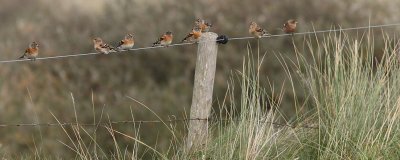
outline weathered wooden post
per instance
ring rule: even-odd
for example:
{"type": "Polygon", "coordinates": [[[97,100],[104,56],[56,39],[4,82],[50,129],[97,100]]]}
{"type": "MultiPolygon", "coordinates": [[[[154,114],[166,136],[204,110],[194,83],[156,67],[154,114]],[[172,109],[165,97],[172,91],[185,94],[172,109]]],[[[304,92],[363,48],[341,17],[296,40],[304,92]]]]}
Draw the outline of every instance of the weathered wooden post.
{"type": "Polygon", "coordinates": [[[187,151],[198,147],[206,143],[208,135],[208,121],[200,119],[208,119],[210,115],[212,104],[212,100],[214,81],[216,67],[217,53],[218,47],[216,41],[218,35],[216,33],[208,32],[203,34],[198,45],[196,65],[195,72],[193,94],[190,115],[189,128],[188,132],[188,136],[186,144],[187,148],[186,147],[187,151]]]}

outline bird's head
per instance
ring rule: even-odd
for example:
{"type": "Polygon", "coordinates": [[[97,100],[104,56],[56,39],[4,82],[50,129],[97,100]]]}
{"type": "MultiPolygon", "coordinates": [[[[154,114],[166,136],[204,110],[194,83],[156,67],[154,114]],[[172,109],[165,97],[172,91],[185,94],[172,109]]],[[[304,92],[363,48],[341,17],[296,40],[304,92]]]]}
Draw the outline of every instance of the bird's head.
{"type": "Polygon", "coordinates": [[[93,39],[93,43],[95,44],[99,44],[103,42],[101,38],[97,37],[93,39]]]}
{"type": "Polygon", "coordinates": [[[134,34],[130,34],[132,33],[128,34],[125,36],[125,39],[133,39],[134,34]]]}
{"type": "Polygon", "coordinates": [[[292,24],[297,24],[298,23],[295,19],[291,19],[287,21],[289,22],[287,23],[292,24]]]}
{"type": "Polygon", "coordinates": [[[32,43],[28,46],[31,48],[38,48],[39,46],[39,44],[38,43],[34,41],[35,42],[30,42],[32,43]]]}
{"type": "Polygon", "coordinates": [[[257,23],[253,21],[251,22],[250,23],[250,28],[253,28],[257,26],[257,23]]]}
{"type": "Polygon", "coordinates": [[[195,24],[198,25],[203,23],[205,21],[199,18],[197,20],[196,18],[195,24]]]}

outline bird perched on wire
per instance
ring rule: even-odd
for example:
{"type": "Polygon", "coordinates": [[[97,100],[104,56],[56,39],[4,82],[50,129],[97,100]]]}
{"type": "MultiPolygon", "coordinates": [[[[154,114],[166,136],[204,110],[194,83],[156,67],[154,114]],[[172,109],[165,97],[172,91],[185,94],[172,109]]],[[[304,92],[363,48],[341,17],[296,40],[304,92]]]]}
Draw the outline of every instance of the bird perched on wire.
{"type": "Polygon", "coordinates": [[[117,50],[128,50],[133,48],[134,44],[134,39],[133,34],[127,34],[119,43],[117,47],[117,50]]]}
{"type": "Polygon", "coordinates": [[[288,34],[292,34],[293,35],[296,30],[297,24],[298,22],[296,20],[292,19],[288,20],[283,26],[282,31],[288,34]]]}
{"type": "Polygon", "coordinates": [[[256,22],[251,22],[249,28],[249,33],[256,38],[261,38],[261,37],[266,35],[270,35],[271,34],[267,33],[267,31],[259,26],[256,22]]]}
{"type": "Polygon", "coordinates": [[[154,42],[152,46],[154,47],[157,46],[161,46],[168,47],[168,44],[169,46],[172,42],[173,38],[172,32],[168,31],[160,37],[156,42],[154,42]]]}
{"type": "Polygon", "coordinates": [[[195,22],[195,27],[197,27],[201,28],[201,31],[204,32],[208,32],[212,26],[212,24],[208,22],[205,21],[205,20],[198,18],[195,22]]]}
{"type": "Polygon", "coordinates": [[[112,52],[115,52],[116,51],[114,47],[108,44],[104,43],[102,39],[97,37],[98,38],[94,38],[93,41],[94,45],[94,49],[99,53],[104,54],[108,54],[112,52]]]}
{"type": "Polygon", "coordinates": [[[36,42],[32,42],[28,45],[30,46],[25,50],[24,54],[20,57],[18,58],[21,59],[26,58],[34,60],[36,60],[37,55],[38,57],[39,51],[39,44],[36,42]]]}
{"type": "Polygon", "coordinates": [[[193,28],[191,32],[181,41],[184,42],[197,42],[195,43],[199,42],[200,38],[202,34],[202,32],[201,28],[197,27],[196,27],[194,28],[193,28]]]}

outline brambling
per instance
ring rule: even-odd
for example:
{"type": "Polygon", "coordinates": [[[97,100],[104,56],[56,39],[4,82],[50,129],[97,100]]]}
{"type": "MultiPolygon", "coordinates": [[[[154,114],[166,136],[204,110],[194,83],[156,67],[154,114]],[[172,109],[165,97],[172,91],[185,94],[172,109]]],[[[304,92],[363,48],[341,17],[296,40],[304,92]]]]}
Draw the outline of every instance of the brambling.
{"type": "Polygon", "coordinates": [[[197,27],[193,28],[191,32],[181,41],[184,42],[196,42],[196,44],[199,40],[201,36],[202,32],[201,28],[197,27]]]}
{"type": "Polygon", "coordinates": [[[205,21],[205,20],[198,18],[195,22],[195,27],[197,27],[201,28],[201,31],[204,32],[208,32],[212,26],[212,24],[205,21]]]}
{"type": "Polygon", "coordinates": [[[299,22],[295,21],[297,20],[291,19],[289,20],[284,24],[282,29],[285,33],[289,34],[290,32],[293,36],[293,34],[296,30],[297,24],[299,22]]]}
{"type": "Polygon", "coordinates": [[[98,38],[94,38],[93,41],[94,45],[94,49],[99,53],[104,54],[108,54],[116,51],[114,47],[108,44],[104,43],[102,39],[97,37],[98,38]]]}
{"type": "Polygon", "coordinates": [[[34,60],[36,60],[37,55],[38,57],[39,51],[39,44],[36,42],[31,42],[29,46],[25,51],[23,55],[20,57],[18,58],[21,59],[26,58],[34,60]]]}
{"type": "Polygon", "coordinates": [[[249,33],[256,38],[261,38],[262,36],[269,35],[266,30],[261,28],[257,23],[253,22],[251,22],[249,28],[249,33]]]}
{"type": "Polygon", "coordinates": [[[155,46],[161,46],[168,47],[168,44],[169,46],[172,42],[173,38],[172,32],[168,31],[163,35],[155,42],[154,42],[152,46],[154,47],[155,46]]]}
{"type": "Polygon", "coordinates": [[[117,47],[117,50],[128,50],[132,48],[133,48],[134,44],[134,41],[133,34],[127,34],[124,38],[124,39],[120,41],[117,47]]]}

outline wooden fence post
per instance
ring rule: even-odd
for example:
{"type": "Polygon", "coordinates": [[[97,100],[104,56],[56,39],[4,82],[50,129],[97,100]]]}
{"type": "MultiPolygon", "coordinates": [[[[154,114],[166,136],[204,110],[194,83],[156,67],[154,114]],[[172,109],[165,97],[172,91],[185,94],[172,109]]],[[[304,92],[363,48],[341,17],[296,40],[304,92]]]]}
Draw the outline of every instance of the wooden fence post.
{"type": "Polygon", "coordinates": [[[196,119],[189,121],[188,137],[187,138],[186,146],[187,151],[198,147],[206,143],[208,135],[208,121],[202,120],[200,119],[208,119],[210,115],[212,104],[212,100],[214,81],[216,66],[217,54],[218,46],[216,40],[218,35],[216,33],[209,32],[203,33],[198,45],[196,65],[195,72],[193,94],[190,115],[190,119],[196,119]]]}

